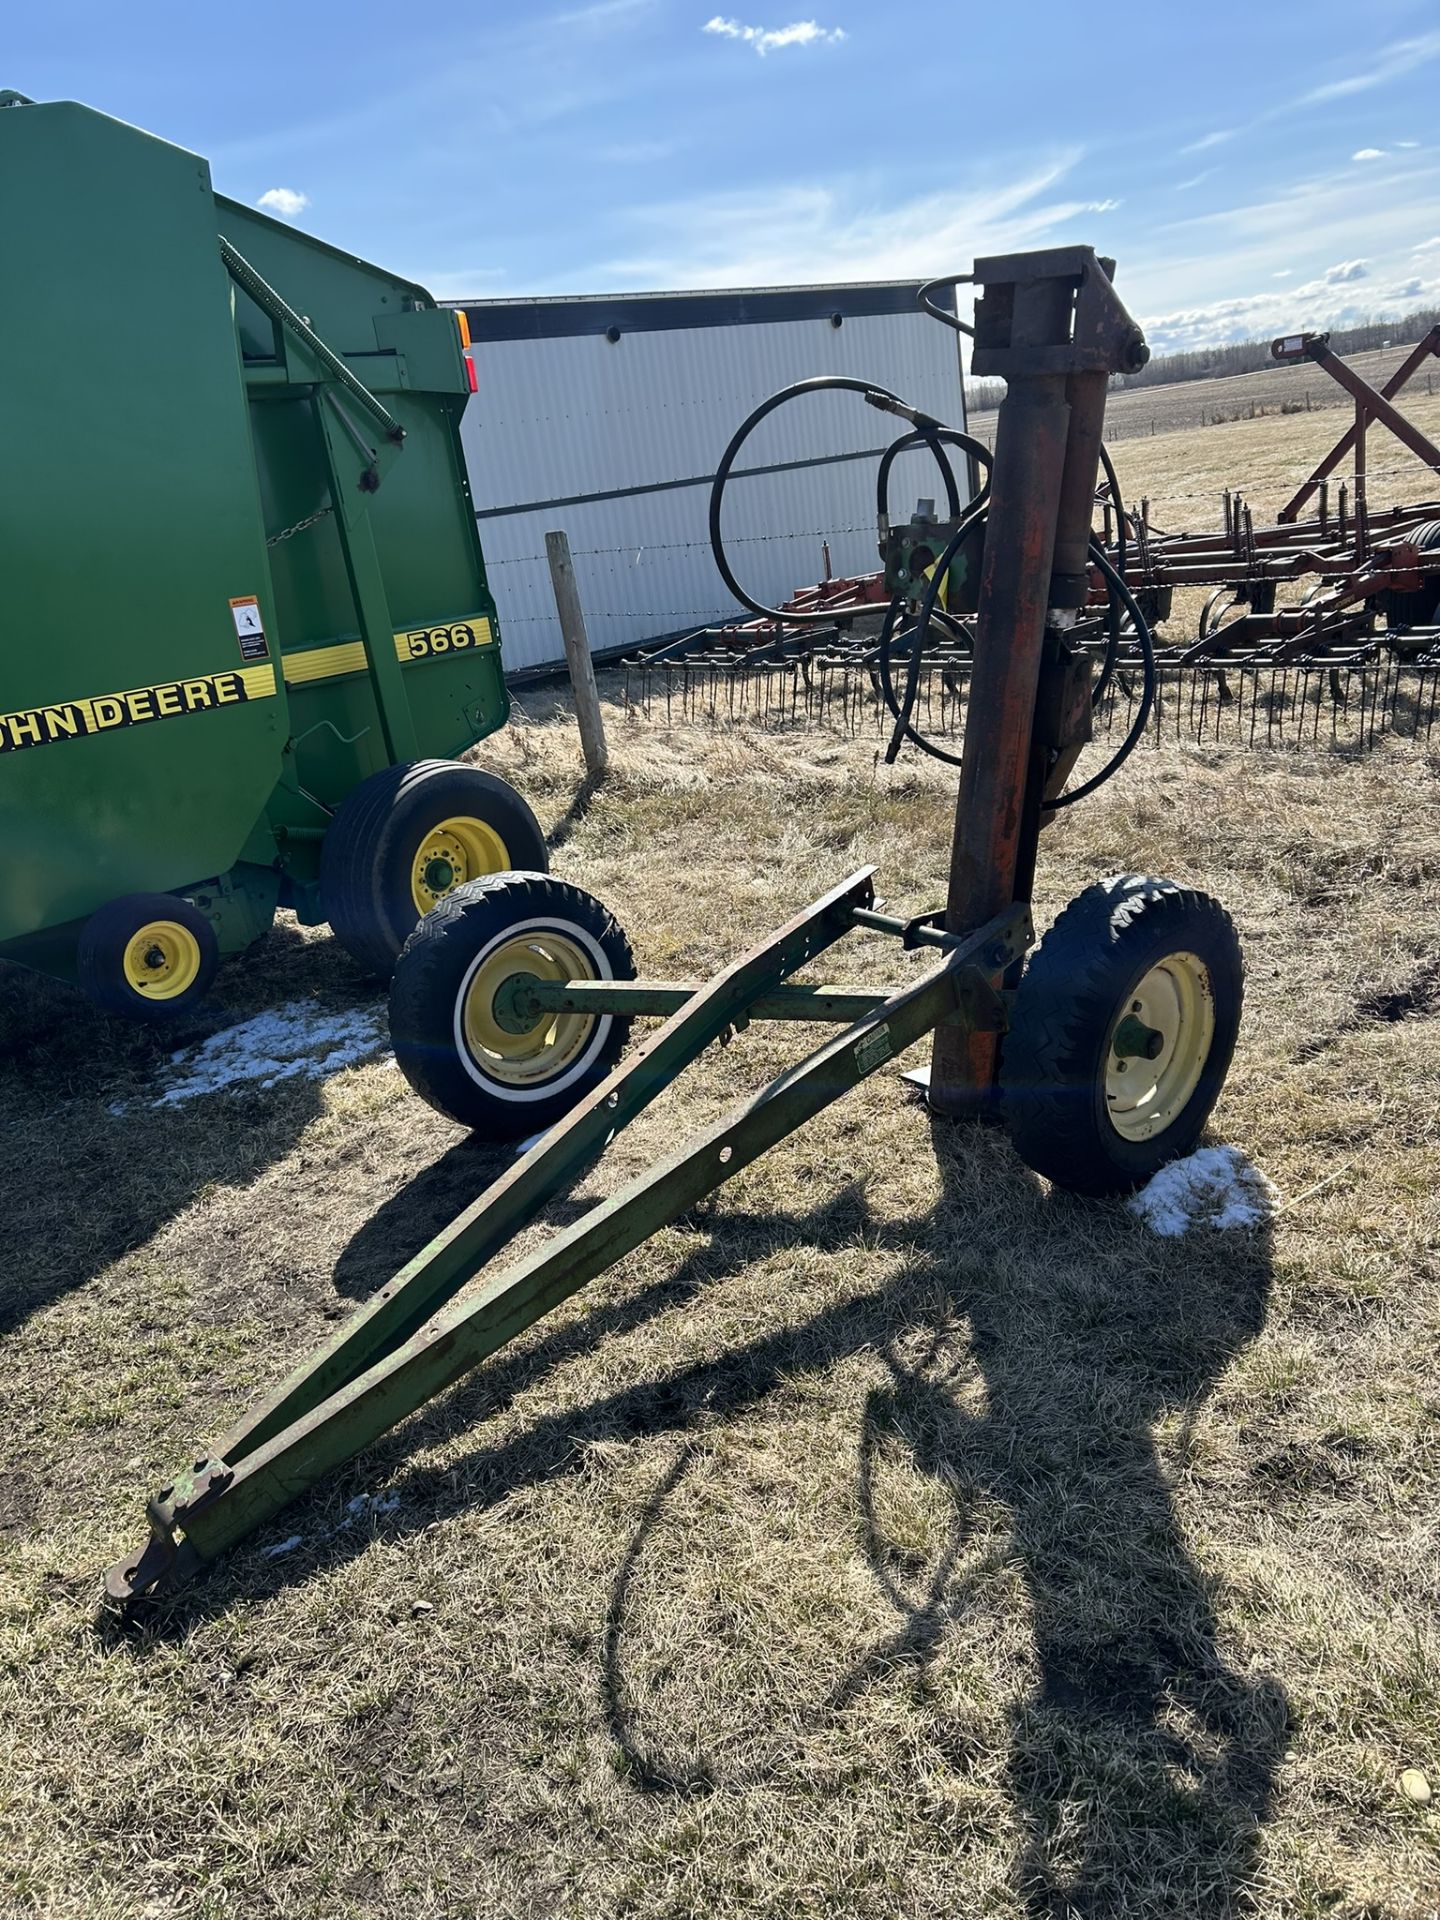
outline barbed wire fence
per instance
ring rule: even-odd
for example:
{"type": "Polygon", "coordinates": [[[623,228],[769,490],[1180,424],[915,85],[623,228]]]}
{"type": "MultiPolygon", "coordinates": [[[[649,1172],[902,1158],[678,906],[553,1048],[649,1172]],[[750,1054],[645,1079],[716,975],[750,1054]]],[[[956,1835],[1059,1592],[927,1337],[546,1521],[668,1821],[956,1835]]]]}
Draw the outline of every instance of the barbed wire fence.
{"type": "MultiPolygon", "coordinates": [[[[665,594],[620,595],[597,589],[621,576],[631,582],[664,557],[711,551],[708,538],[572,548],[579,584],[604,605],[585,608],[594,630],[623,621],[627,639],[598,664],[607,694],[631,721],[648,724],[812,728],[887,737],[893,724],[874,654],[882,606],[845,614],[841,629],[823,629],[813,638],[748,635],[749,612],[728,604],[717,573],[715,600],[695,605],[666,603],[665,594]],[[659,651],[688,636],[695,637],[669,658],[659,651]]],[[[1260,666],[1220,662],[1161,667],[1146,740],[1263,747],[1333,744],[1370,748],[1385,734],[1428,742],[1440,717],[1440,662],[1419,664],[1381,655],[1357,662],[1260,666]]],[[[917,679],[914,716],[920,731],[962,739],[970,657],[952,644],[927,653],[917,679]]],[[[1253,489],[1220,486],[1159,490],[1146,507],[1159,518],[1181,503],[1208,502],[1218,531],[1225,501],[1277,496],[1314,474],[1313,460],[1265,476],[1253,489]]],[[[727,536],[727,549],[786,548],[865,536],[874,552],[875,524],[853,522],[727,536]]],[[[546,566],[545,553],[503,556],[487,564],[499,596],[501,630],[546,626],[555,632],[556,675],[564,673],[554,612],[505,611],[505,569],[546,566]]],[[[1093,717],[1097,740],[1129,730],[1139,693],[1139,671],[1119,674],[1093,717]]],[[[1426,475],[1426,465],[1412,457],[1402,462],[1337,467],[1327,477],[1332,502],[1340,485],[1426,475]]],[[[793,591],[818,581],[826,547],[819,545],[812,569],[797,565],[793,591]]],[[[532,685],[549,670],[534,668],[516,677],[532,685]]],[[[1139,497],[1126,501],[1127,513],[1140,511],[1139,497]]]]}

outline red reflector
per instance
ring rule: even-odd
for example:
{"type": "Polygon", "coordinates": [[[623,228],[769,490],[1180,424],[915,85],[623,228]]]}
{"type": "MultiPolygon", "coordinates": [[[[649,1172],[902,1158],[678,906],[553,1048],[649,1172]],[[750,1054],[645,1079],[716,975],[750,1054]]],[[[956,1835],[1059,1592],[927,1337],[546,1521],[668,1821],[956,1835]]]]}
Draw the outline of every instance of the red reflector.
{"type": "Polygon", "coordinates": [[[465,353],[464,357],[467,373],[469,391],[473,394],[478,392],[477,375],[475,364],[469,353],[465,353]]]}

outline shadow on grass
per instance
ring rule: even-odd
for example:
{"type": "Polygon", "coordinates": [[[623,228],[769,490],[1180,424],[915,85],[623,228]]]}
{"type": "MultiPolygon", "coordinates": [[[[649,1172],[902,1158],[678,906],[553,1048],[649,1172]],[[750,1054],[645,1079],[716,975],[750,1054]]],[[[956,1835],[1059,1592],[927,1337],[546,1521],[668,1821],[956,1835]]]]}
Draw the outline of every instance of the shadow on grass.
{"type": "Polygon", "coordinates": [[[378,989],[330,938],[307,938],[283,920],[254,948],[222,968],[207,1006],[174,1026],[156,1027],[103,1015],[76,988],[0,963],[0,1186],[5,1196],[9,1255],[0,1278],[0,1336],[147,1241],[210,1184],[245,1187],[288,1150],[320,1108],[322,1082],[296,1077],[267,1090],[251,1086],[162,1108],[152,1104],[174,1052],[291,999],[313,1000],[323,1011],[340,1012],[377,999],[378,989]]]}
{"type": "MultiPolygon", "coordinates": [[[[1287,1702],[1277,1683],[1233,1672],[1221,1651],[1207,1580],[1187,1553],[1151,1434],[1167,1411],[1195,1412],[1232,1357],[1263,1325],[1271,1274],[1266,1237],[1159,1242],[1114,1209],[1044,1191],[999,1145],[935,1126],[941,1199],[923,1219],[879,1222],[855,1185],[808,1214],[713,1213],[710,1239],[667,1277],[504,1354],[364,1454],[364,1479],[400,1502],[382,1530],[391,1538],[432,1526],[448,1514],[495,1507],[520,1488],[582,1469],[589,1445],[674,1433],[746,1412],[795,1380],[863,1352],[881,1356],[889,1378],[866,1396],[857,1442],[858,1539],[896,1625],[800,1717],[800,1733],[825,1726],[863,1694],[925,1669],[997,1560],[975,1565],[968,1518],[977,1499],[1004,1503],[1012,1531],[1001,1560],[1019,1567],[1028,1591],[1038,1679],[1012,1710],[1006,1780],[1020,1830],[1015,1893],[1034,1920],[1164,1910],[1226,1916],[1241,1904],[1287,1730],[1287,1702]],[[837,1252],[878,1240],[905,1253],[904,1269],[886,1283],[709,1359],[536,1420],[511,1438],[476,1446],[441,1477],[403,1463],[406,1450],[452,1436],[601,1342],[697,1298],[710,1284],[789,1244],[837,1252]],[[880,1448],[901,1449],[953,1506],[949,1543],[920,1578],[885,1534],[872,1487],[880,1448]],[[965,1410],[955,1388],[978,1365],[986,1390],[983,1416],[965,1410]]],[[[684,1495],[693,1452],[686,1445],[649,1502],[616,1572],[601,1649],[600,1703],[632,1784],[642,1792],[690,1796],[764,1781],[766,1769],[718,1763],[651,1722],[626,1665],[635,1571],[661,1514],[684,1495]]],[[[155,1608],[137,1630],[104,1629],[139,1656],[246,1593],[253,1600],[365,1551],[369,1530],[340,1528],[284,1562],[246,1553],[235,1568],[155,1608]]],[[[965,1771],[968,1735],[956,1725],[936,1736],[938,1762],[965,1771]]],[[[305,1506],[286,1519],[304,1536],[305,1506]]]]}
{"type": "Polygon", "coordinates": [[[545,837],[547,851],[553,853],[560,849],[571,839],[590,811],[596,797],[607,778],[607,770],[586,774],[579,784],[565,812],[545,837]]]}
{"type": "MultiPolygon", "coordinates": [[[[517,1155],[511,1143],[492,1143],[472,1133],[463,1137],[380,1205],[364,1221],[342,1251],[333,1271],[337,1294],[360,1303],[385,1284],[512,1166],[517,1155]]],[[[560,1222],[583,1210],[577,1203],[568,1217],[561,1204],[546,1215],[560,1222]]]]}
{"type": "MultiPolygon", "coordinates": [[[[1168,1410],[1195,1411],[1229,1361],[1262,1328],[1271,1280],[1268,1235],[1203,1246],[1196,1259],[1182,1242],[1138,1264],[1128,1291],[1124,1271],[1096,1274],[1085,1204],[1058,1193],[1031,1202],[1055,1262],[1041,1286],[997,1284],[982,1232],[974,1255],[956,1257],[955,1224],[976,1228],[975,1194],[960,1187],[948,1128],[936,1123],[937,1153],[945,1193],[934,1219],[914,1234],[915,1262],[879,1299],[855,1302],[798,1334],[819,1365],[872,1345],[891,1377],[867,1396],[856,1453],[861,1549],[897,1623],[802,1719],[802,1733],[824,1726],[865,1693],[927,1668],[951,1627],[973,1610],[976,1585],[1004,1559],[1019,1565],[1028,1592],[1039,1678],[1012,1712],[1007,1784],[1021,1824],[1015,1891],[1035,1920],[1068,1920],[1146,1911],[1163,1887],[1170,1911],[1228,1915],[1241,1904],[1288,1730],[1288,1701],[1277,1682],[1231,1671],[1220,1648],[1208,1582],[1185,1550],[1151,1427],[1168,1410]],[[883,1445],[898,1447],[943,1490],[952,1513],[948,1542],[918,1579],[907,1549],[886,1539],[874,1501],[874,1462],[883,1445]],[[1012,1528],[1009,1552],[977,1560],[966,1515],[978,1498],[1004,1503],[1012,1528]],[[894,1335],[899,1302],[929,1297],[968,1322],[968,1350],[955,1365],[951,1328],[907,1324],[903,1341],[894,1335]],[[973,1361],[984,1375],[986,1414],[962,1410],[951,1386],[973,1361]]],[[[610,1729],[640,1790],[688,1794],[763,1782],[767,1773],[718,1766],[688,1745],[671,1753],[646,1730],[623,1670],[632,1581],[649,1536],[681,1489],[695,1454],[685,1448],[655,1492],[632,1538],[614,1585],[603,1645],[602,1691],[610,1729]]],[[[971,1746],[963,1728],[950,1727],[938,1757],[964,1773],[971,1746]]],[[[738,1385],[720,1411],[747,1403],[760,1382],[738,1385]]],[[[1118,1237],[1151,1255],[1156,1244],[1139,1227],[1118,1237]]]]}

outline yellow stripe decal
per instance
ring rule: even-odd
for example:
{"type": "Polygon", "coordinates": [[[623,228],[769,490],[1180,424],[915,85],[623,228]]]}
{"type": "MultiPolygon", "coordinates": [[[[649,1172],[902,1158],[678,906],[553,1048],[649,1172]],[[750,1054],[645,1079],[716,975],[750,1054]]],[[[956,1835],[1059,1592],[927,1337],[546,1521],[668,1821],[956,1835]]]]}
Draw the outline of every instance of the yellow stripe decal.
{"type": "Polygon", "coordinates": [[[0,754],[89,736],[276,696],[274,665],[267,663],[22,710],[0,714],[0,754]]]}
{"type": "Polygon", "coordinates": [[[367,660],[363,642],[355,642],[285,654],[283,658],[284,679],[289,686],[308,682],[366,670],[367,660]]]}
{"type": "Polygon", "coordinates": [[[246,686],[246,698],[250,700],[266,697],[273,697],[276,691],[275,670],[273,664],[267,663],[261,665],[253,665],[239,670],[239,678],[246,686]]]}
{"type": "MultiPolygon", "coordinates": [[[[494,632],[487,617],[475,616],[464,620],[398,632],[393,635],[397,657],[404,665],[419,660],[484,649],[495,645],[494,632]]],[[[367,659],[363,642],[358,641],[287,653],[282,657],[285,683],[295,685],[366,671],[367,659]]]]}

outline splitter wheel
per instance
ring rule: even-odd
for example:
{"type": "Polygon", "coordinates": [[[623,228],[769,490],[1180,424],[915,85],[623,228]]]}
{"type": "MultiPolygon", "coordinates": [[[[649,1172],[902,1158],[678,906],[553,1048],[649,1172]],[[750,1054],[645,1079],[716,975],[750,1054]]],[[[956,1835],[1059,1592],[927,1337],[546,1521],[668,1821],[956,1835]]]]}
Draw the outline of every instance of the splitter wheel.
{"type": "Polygon", "coordinates": [[[1233,925],[1221,905],[1207,895],[1150,876],[1120,875],[1090,887],[1066,908],[1036,951],[1020,983],[1003,1049],[1001,1083],[1006,1121],[1018,1151],[1031,1168],[1077,1193],[1105,1194],[1129,1191],[1197,1143],[1222,1086],[1233,1053],[1243,1000],[1243,961],[1233,925]]]}

